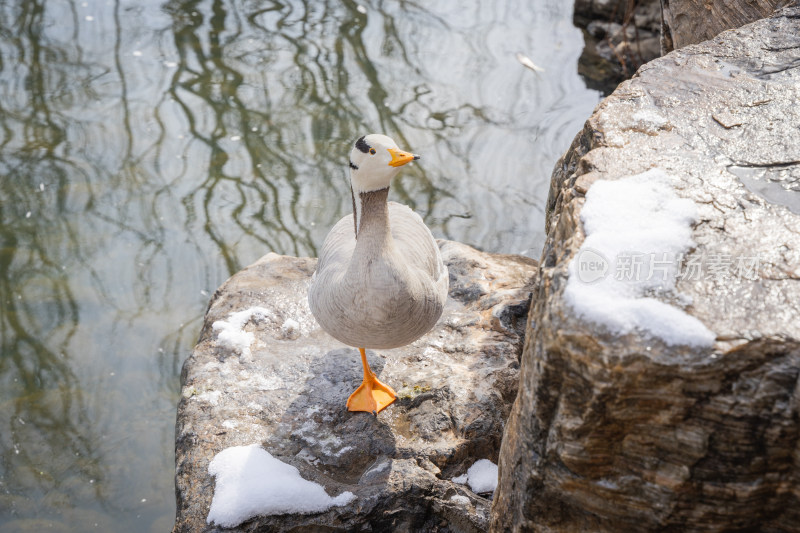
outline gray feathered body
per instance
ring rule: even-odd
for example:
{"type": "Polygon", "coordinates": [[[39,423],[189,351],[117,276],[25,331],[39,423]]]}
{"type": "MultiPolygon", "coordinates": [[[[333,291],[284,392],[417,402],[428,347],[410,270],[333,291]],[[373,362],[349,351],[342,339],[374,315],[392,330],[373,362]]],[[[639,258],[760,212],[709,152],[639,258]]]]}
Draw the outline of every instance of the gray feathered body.
{"type": "Polygon", "coordinates": [[[330,231],[319,254],[319,262],[309,293],[309,303],[313,314],[323,329],[338,340],[353,347],[384,349],[399,347],[411,343],[429,331],[441,316],[447,296],[449,277],[438,247],[430,231],[419,216],[406,206],[385,200],[389,189],[361,194],[360,228],[356,240],[353,215],[344,216],[330,231]]]}

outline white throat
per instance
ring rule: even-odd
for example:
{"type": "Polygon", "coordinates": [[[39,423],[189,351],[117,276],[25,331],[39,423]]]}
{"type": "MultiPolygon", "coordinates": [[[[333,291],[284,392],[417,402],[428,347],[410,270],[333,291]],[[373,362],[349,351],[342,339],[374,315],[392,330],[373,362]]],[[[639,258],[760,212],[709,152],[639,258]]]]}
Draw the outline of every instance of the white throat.
{"type": "MultiPolygon", "coordinates": [[[[380,191],[388,191],[391,182],[400,170],[400,167],[417,158],[414,154],[400,150],[392,139],[384,135],[376,134],[371,134],[359,138],[351,151],[349,160],[351,189],[353,198],[353,206],[356,237],[360,231],[363,217],[364,200],[363,195],[368,195],[371,200],[373,193],[380,191]]],[[[386,198],[385,194],[381,197],[386,198]]]]}

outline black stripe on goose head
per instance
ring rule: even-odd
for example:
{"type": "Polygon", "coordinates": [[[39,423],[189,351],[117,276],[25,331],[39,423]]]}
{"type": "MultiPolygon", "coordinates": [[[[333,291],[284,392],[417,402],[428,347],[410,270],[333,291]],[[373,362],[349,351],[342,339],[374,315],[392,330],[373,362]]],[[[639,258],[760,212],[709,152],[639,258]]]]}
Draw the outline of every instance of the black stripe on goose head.
{"type": "Polygon", "coordinates": [[[355,144],[356,148],[363,153],[368,153],[370,149],[370,146],[366,143],[365,138],[365,136],[363,136],[357,140],[355,144]]]}
{"type": "Polygon", "coordinates": [[[351,161],[349,161],[349,164],[350,168],[354,170],[358,170],[358,166],[356,165],[351,161]]]}

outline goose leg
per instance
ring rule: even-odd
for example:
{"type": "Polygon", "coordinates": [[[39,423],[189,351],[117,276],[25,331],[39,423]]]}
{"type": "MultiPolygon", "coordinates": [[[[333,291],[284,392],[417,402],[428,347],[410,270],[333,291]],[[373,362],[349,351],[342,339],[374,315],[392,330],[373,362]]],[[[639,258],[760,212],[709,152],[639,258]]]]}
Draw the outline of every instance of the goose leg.
{"type": "Polygon", "coordinates": [[[363,381],[361,385],[350,396],[347,402],[347,407],[349,411],[359,411],[370,412],[376,414],[396,400],[396,395],[392,388],[380,382],[370,368],[367,361],[364,348],[359,348],[361,356],[364,374],[363,381]]]}

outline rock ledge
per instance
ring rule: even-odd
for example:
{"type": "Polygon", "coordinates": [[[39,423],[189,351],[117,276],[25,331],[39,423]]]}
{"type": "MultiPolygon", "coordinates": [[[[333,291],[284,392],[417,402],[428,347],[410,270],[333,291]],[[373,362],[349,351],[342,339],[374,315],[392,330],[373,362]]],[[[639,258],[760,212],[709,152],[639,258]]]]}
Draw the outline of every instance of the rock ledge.
{"type": "Polygon", "coordinates": [[[346,398],[362,380],[358,351],[340,344],[318,328],[306,304],[306,292],[317,261],[269,254],[229,279],[213,296],[198,344],[184,366],[176,432],[176,477],[177,517],[174,532],[220,531],[205,522],[215,487],[207,466],[215,454],[229,447],[257,443],[274,456],[297,467],[304,478],[322,485],[332,497],[350,490],[356,497],[353,503],[318,514],[257,517],[230,531],[485,531],[488,526],[490,499],[450,480],[464,473],[478,458],[497,462],[503,426],[516,393],[520,357],[530,299],[536,280],[536,262],[523,257],[488,254],[454,242],[440,241],[441,251],[450,271],[450,292],[446,309],[435,329],[409,347],[367,353],[375,372],[398,392],[398,401],[377,416],[345,411],[346,398]],[[212,326],[238,312],[259,307],[243,328],[254,336],[248,347],[224,342],[212,326]]]}

